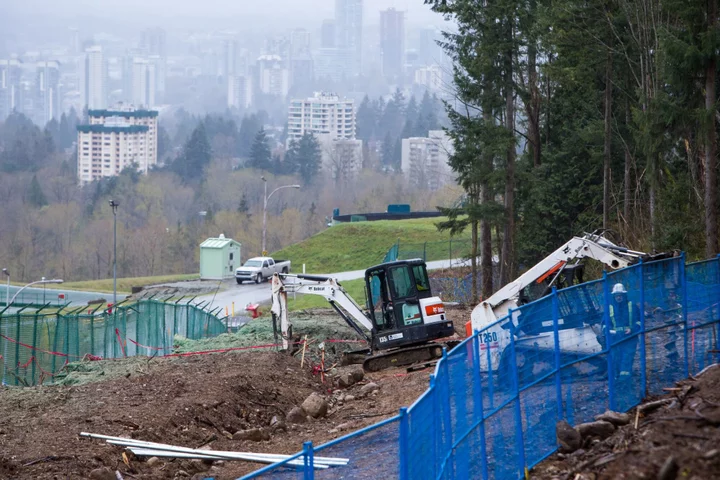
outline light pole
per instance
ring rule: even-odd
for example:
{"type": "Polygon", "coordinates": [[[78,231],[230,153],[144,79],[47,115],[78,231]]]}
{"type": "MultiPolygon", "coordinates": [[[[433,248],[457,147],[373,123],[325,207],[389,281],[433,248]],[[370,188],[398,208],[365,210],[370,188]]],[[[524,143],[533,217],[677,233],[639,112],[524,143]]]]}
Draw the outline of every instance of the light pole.
{"type": "Polygon", "coordinates": [[[9,307],[9,302],[10,282],[10,274],[7,268],[3,268],[1,272],[7,276],[7,280],[6,301],[6,307],[9,307]]]}
{"type": "Polygon", "coordinates": [[[267,205],[270,198],[276,192],[282,189],[289,188],[293,188],[298,189],[302,187],[299,185],[287,185],[281,186],[272,191],[268,196],[267,191],[267,181],[265,177],[260,176],[264,183],[264,196],[263,219],[262,252],[264,256],[266,253],[266,235],[267,213],[267,205]]]}
{"type": "Polygon", "coordinates": [[[29,283],[19,289],[13,296],[9,301],[7,306],[9,307],[14,301],[17,297],[24,289],[33,285],[40,284],[59,284],[63,283],[63,279],[45,279],[44,276],[41,280],[29,283]]]}
{"type": "Polygon", "coordinates": [[[117,219],[116,215],[117,209],[119,206],[119,202],[110,199],[109,204],[112,209],[114,219],[113,226],[114,224],[113,231],[113,306],[115,306],[117,302],[116,301],[116,262],[117,258],[116,251],[116,219],[117,219]]]}

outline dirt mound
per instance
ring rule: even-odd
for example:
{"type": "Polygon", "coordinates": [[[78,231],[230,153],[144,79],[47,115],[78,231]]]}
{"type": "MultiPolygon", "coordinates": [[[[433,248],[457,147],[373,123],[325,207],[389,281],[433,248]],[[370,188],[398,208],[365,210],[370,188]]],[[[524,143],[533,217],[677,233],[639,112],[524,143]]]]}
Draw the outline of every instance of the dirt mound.
{"type": "Polygon", "coordinates": [[[720,367],[716,365],[709,368],[701,375],[679,382],[667,396],[648,399],[636,409],[630,412],[631,423],[617,429],[613,435],[604,440],[592,440],[581,449],[570,455],[556,454],[532,470],[531,478],[536,479],[640,479],[660,478],[667,479],[684,478],[700,480],[720,477],[720,451],[717,446],[720,441],[720,367]],[[665,402],[648,404],[660,400],[665,402]],[[648,406],[657,408],[650,410],[648,406]]]}
{"type": "Polygon", "coordinates": [[[303,441],[312,440],[317,445],[396,414],[400,406],[409,404],[426,389],[428,371],[407,374],[402,370],[388,371],[370,376],[342,393],[357,395],[357,400],[340,402],[330,383],[323,385],[308,365],[300,369],[300,360],[281,353],[254,351],[170,358],[111,360],[91,363],[112,372],[124,372],[121,376],[108,375],[108,381],[83,385],[0,389],[0,478],[52,479],[57,478],[88,478],[91,471],[105,467],[127,474],[125,478],[178,478],[184,474],[232,479],[262,466],[254,463],[163,460],[151,466],[142,458],[130,458],[127,466],[123,461],[121,448],[110,446],[101,441],[78,437],[81,431],[134,438],[195,448],[205,445],[218,450],[291,453],[301,450],[303,441]],[[300,405],[314,391],[328,398],[330,409],[326,417],[300,425],[285,425],[284,430],[270,428],[274,416],[281,420],[293,407],[300,405]],[[259,427],[271,433],[269,441],[232,440],[235,432],[259,427]],[[357,392],[370,381],[381,385],[378,393],[361,399],[357,392]]]}

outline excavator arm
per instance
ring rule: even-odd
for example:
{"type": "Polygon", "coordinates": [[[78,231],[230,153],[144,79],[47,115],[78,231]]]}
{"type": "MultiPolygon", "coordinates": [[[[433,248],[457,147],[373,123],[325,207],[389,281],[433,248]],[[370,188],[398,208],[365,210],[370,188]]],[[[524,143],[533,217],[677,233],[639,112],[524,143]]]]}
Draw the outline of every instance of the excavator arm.
{"type": "Polygon", "coordinates": [[[289,329],[289,324],[287,316],[287,293],[295,293],[317,295],[326,299],[351,328],[372,344],[371,335],[373,328],[372,323],[363,312],[361,308],[347,293],[335,278],[310,275],[302,275],[280,274],[275,273],[272,279],[272,306],[271,311],[275,318],[280,318],[283,347],[288,349],[289,329]],[[286,283],[284,279],[291,278],[295,281],[286,283]]]}
{"type": "Polygon", "coordinates": [[[506,316],[509,310],[518,307],[518,301],[520,293],[523,289],[534,282],[543,281],[554,275],[553,282],[570,261],[586,258],[592,258],[614,269],[624,268],[635,263],[646,254],[618,246],[603,236],[595,234],[587,234],[582,237],[574,237],[564,245],[549,255],[514,281],[506,285],[478,306],[472,316],[473,329],[481,329],[493,323],[498,319],[506,316]]]}

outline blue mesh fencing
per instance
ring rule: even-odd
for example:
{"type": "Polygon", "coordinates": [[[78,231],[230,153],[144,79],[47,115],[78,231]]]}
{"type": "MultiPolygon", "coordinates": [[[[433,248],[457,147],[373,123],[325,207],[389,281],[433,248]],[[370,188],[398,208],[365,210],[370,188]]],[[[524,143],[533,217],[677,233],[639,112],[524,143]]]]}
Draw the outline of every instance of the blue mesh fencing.
{"type": "MultiPolygon", "coordinates": [[[[454,479],[458,478],[511,479],[525,478],[529,469],[556,451],[555,423],[563,418],[573,425],[589,421],[607,410],[628,411],[649,394],[659,394],[667,386],[720,360],[720,258],[685,265],[683,256],[646,264],[642,263],[604,275],[602,279],[551,293],[539,300],[509,311],[508,315],[466,339],[438,362],[428,390],[409,408],[402,408],[399,416],[315,449],[306,447],[305,458],[322,449],[324,455],[350,458],[349,466],[321,470],[305,469],[303,478],[345,478],[454,479]]],[[[267,473],[249,475],[243,478],[265,478],[267,473]]]]}

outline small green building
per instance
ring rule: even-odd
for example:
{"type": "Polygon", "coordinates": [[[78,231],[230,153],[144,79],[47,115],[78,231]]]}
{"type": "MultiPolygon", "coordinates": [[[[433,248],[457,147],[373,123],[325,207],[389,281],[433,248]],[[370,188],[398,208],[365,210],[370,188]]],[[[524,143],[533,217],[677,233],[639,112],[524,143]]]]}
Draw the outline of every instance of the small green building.
{"type": "Polygon", "coordinates": [[[220,234],[219,238],[209,238],[200,244],[200,276],[201,280],[219,280],[234,277],[235,271],[241,264],[241,244],[220,234]]]}

